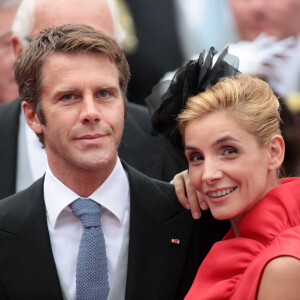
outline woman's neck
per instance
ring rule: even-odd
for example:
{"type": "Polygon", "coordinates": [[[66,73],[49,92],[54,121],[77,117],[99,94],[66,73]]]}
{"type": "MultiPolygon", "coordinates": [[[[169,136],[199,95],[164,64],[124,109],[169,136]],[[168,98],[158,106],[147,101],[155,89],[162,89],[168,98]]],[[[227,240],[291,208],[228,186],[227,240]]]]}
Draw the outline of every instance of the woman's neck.
{"type": "Polygon", "coordinates": [[[242,218],[243,217],[237,218],[239,217],[234,217],[236,218],[233,218],[230,220],[231,224],[235,237],[241,237],[239,229],[239,225],[242,218]]]}
{"type": "Polygon", "coordinates": [[[278,177],[277,176],[277,172],[272,172],[272,176],[269,176],[269,180],[263,195],[262,195],[260,199],[253,203],[254,204],[242,213],[230,219],[231,224],[235,237],[241,237],[239,229],[240,222],[241,222],[245,214],[249,211],[263,198],[264,198],[267,193],[277,186],[280,185],[280,181],[278,177]]]}

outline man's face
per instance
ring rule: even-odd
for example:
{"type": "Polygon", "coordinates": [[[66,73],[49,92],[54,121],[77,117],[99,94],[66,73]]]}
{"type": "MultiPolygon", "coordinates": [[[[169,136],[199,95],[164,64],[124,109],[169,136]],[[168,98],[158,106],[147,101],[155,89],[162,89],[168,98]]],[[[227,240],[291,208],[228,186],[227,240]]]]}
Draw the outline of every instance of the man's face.
{"type": "Polygon", "coordinates": [[[270,16],[270,25],[267,31],[267,33],[278,38],[278,39],[282,39],[291,36],[297,36],[300,32],[300,0],[286,0],[282,1],[278,0],[265,0],[267,4],[267,8],[269,12],[270,16]]]}
{"type": "Polygon", "coordinates": [[[51,26],[59,26],[65,24],[79,23],[88,25],[104,32],[111,37],[114,38],[114,31],[111,13],[106,1],[93,0],[85,1],[83,6],[81,0],[55,0],[51,1],[47,0],[36,0],[35,16],[35,20],[31,36],[33,38],[37,36],[39,32],[51,26]]]}
{"type": "Polygon", "coordinates": [[[43,133],[49,165],[54,174],[58,175],[65,170],[70,170],[73,174],[76,172],[106,170],[110,172],[116,163],[118,147],[122,136],[124,121],[124,106],[119,84],[119,76],[117,68],[106,56],[93,54],[70,54],[54,53],[47,58],[42,69],[42,77],[41,90],[42,108],[46,123],[42,125],[35,114],[32,129],[37,133],[43,133]]]}
{"type": "Polygon", "coordinates": [[[268,13],[266,0],[230,0],[230,3],[238,31],[242,40],[246,40],[251,41],[255,39],[261,32],[265,32],[267,28],[269,20],[269,13],[268,13]]]}
{"type": "Polygon", "coordinates": [[[13,101],[17,97],[18,93],[17,85],[14,80],[14,74],[13,76],[12,66],[14,61],[14,57],[11,44],[10,45],[11,29],[12,24],[16,11],[16,7],[12,7],[14,8],[9,8],[0,10],[0,92],[0,103],[13,101]]]}

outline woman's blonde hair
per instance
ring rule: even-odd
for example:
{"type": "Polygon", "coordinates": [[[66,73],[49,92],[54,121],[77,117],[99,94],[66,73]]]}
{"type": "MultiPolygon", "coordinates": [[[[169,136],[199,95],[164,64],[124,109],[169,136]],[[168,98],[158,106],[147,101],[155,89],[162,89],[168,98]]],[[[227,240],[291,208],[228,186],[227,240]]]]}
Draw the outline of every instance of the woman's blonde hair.
{"type": "Polygon", "coordinates": [[[239,75],[229,78],[223,78],[216,84],[195,96],[189,98],[184,109],[178,116],[180,134],[184,137],[184,130],[188,122],[194,119],[202,117],[210,113],[222,111],[228,112],[242,124],[246,130],[254,135],[260,145],[266,145],[274,135],[281,134],[279,126],[280,122],[280,115],[279,113],[280,105],[270,86],[264,81],[255,77],[247,75],[239,75]]]}

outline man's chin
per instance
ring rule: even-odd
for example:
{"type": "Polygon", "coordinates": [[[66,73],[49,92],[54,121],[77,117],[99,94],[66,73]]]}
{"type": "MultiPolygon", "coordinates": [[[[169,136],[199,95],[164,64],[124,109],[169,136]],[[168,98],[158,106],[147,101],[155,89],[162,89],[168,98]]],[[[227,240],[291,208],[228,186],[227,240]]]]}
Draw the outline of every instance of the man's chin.
{"type": "Polygon", "coordinates": [[[100,158],[102,157],[92,158],[94,157],[87,159],[83,160],[85,161],[78,162],[77,166],[87,171],[89,170],[93,171],[93,170],[112,169],[113,169],[116,163],[117,157],[114,158],[110,157],[106,157],[100,158]]]}

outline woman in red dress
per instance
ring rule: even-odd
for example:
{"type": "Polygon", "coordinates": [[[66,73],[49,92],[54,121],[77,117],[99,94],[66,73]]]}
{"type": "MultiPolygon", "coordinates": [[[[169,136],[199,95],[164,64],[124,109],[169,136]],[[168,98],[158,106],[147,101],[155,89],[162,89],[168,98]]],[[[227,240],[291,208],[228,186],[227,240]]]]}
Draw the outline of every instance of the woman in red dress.
{"type": "Polygon", "coordinates": [[[153,117],[154,130],[167,136],[178,149],[183,149],[189,164],[189,179],[208,206],[213,216],[220,220],[230,219],[232,227],[223,240],[215,244],[199,268],[193,284],[185,299],[190,300],[198,299],[277,300],[287,300],[300,299],[300,178],[279,179],[280,167],[284,158],[284,143],[279,127],[280,120],[278,100],[269,85],[261,79],[229,71],[227,62],[221,61],[226,53],[215,64],[222,72],[214,72],[211,60],[209,65],[201,58],[197,63],[200,68],[192,70],[187,68],[179,73],[164,96],[164,101],[153,117]],[[187,101],[178,101],[180,80],[183,82],[182,89],[186,88],[185,96],[187,101]],[[191,81],[198,82],[198,87],[189,88],[191,81]],[[206,63],[204,75],[200,73],[206,63]],[[190,79],[198,76],[199,81],[190,79]],[[178,120],[179,126],[175,127],[178,120]]]}
{"type": "Polygon", "coordinates": [[[248,76],[238,75],[237,77],[221,79],[218,83],[205,91],[189,99],[184,110],[178,117],[186,156],[189,162],[189,175],[192,184],[201,194],[216,219],[231,221],[232,228],[222,241],[215,244],[200,267],[186,299],[300,299],[300,178],[279,179],[278,170],[284,158],[284,143],[279,128],[279,104],[270,87],[262,80],[248,76]]]}

